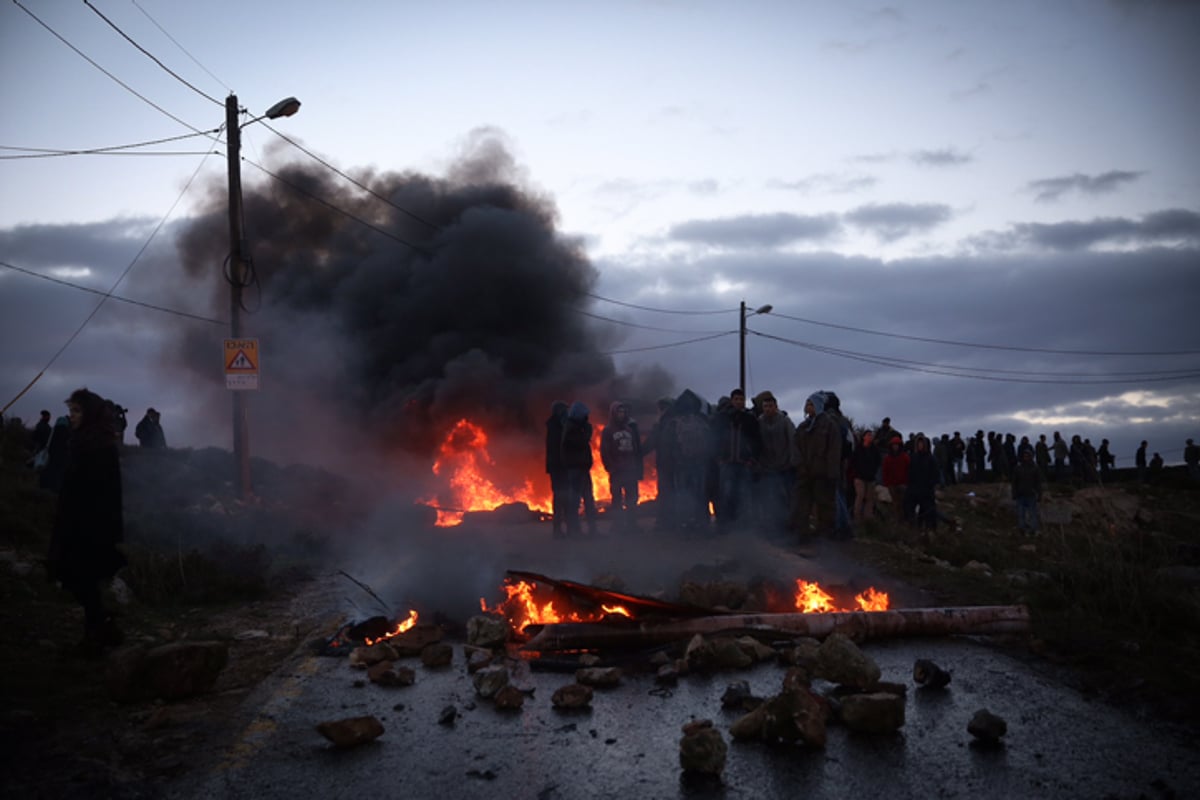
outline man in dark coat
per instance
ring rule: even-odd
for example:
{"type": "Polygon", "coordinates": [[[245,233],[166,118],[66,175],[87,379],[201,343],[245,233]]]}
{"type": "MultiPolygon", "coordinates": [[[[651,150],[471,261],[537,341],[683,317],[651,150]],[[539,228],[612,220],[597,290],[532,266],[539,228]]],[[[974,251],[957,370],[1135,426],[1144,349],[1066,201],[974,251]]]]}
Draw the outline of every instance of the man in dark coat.
{"type": "Polygon", "coordinates": [[[593,429],[589,421],[589,408],[583,403],[577,401],[570,406],[563,424],[561,451],[562,464],[566,471],[568,498],[565,521],[568,535],[578,536],[580,532],[580,521],[579,512],[581,502],[588,524],[588,534],[597,535],[597,513],[590,471],[593,463],[591,444],[593,429]]]}
{"type": "Polygon", "coordinates": [[[834,533],[836,506],[836,490],[842,474],[842,433],[837,420],[825,412],[825,395],[819,391],[808,398],[805,405],[805,420],[796,426],[795,440],[797,451],[796,481],[790,527],[804,540],[814,534],[829,536],[834,533]]]}
{"type": "Polygon", "coordinates": [[[630,418],[629,406],[619,400],[610,405],[609,424],[602,430],[600,442],[601,461],[609,477],[611,501],[610,510],[613,516],[615,526],[626,532],[637,532],[636,517],[639,494],[639,484],[644,474],[642,446],[637,422],[630,418]]]}
{"type": "Polygon", "coordinates": [[[928,439],[922,435],[917,437],[909,466],[908,483],[904,498],[907,518],[915,521],[918,528],[936,529],[937,518],[935,492],[939,481],[939,469],[930,450],[928,439]]]}
{"type": "Polygon", "coordinates": [[[718,530],[725,533],[749,516],[748,510],[752,472],[758,461],[762,448],[758,420],[746,407],[745,392],[736,387],[730,394],[730,405],[714,417],[713,424],[714,449],[718,467],[718,502],[716,506],[718,530]]]}
{"type": "Polygon", "coordinates": [[[104,647],[119,644],[123,638],[103,604],[101,582],[108,582],[127,561],[117,547],[123,537],[122,489],[116,435],[103,398],[87,389],[78,389],[67,400],[72,432],[47,561],[47,568],[51,579],[61,582],[83,608],[85,616],[85,633],[81,648],[86,655],[98,654],[104,647]]]}
{"type": "Polygon", "coordinates": [[[35,453],[46,447],[52,431],[51,421],[51,413],[47,410],[40,411],[40,418],[33,431],[33,444],[35,453]]]}

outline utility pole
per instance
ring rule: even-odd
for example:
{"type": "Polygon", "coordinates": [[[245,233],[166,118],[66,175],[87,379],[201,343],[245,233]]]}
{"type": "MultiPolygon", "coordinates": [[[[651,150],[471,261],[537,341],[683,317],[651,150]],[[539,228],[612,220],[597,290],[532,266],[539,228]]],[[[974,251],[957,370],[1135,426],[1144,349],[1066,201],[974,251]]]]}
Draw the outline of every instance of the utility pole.
{"type": "Polygon", "coordinates": [[[769,304],[764,305],[754,310],[748,314],[746,304],[744,300],[740,302],[739,347],[739,378],[738,387],[745,393],[746,387],[746,346],[747,328],[746,321],[748,316],[766,314],[772,312],[773,306],[769,304]]]}
{"type": "MultiPolygon", "coordinates": [[[[242,307],[242,292],[245,280],[245,270],[243,248],[241,175],[240,170],[240,132],[238,99],[233,93],[226,98],[226,119],[229,207],[230,249],[227,278],[230,283],[230,304],[231,338],[242,339],[241,313],[242,307]]],[[[249,458],[249,432],[242,390],[233,390],[232,397],[233,452],[236,464],[235,489],[238,497],[245,501],[249,500],[252,492],[249,458]]]]}
{"type": "Polygon", "coordinates": [[[746,351],[746,346],[747,326],[746,328],[747,308],[744,299],[740,304],[739,347],[739,377],[737,386],[745,393],[746,351]]]}

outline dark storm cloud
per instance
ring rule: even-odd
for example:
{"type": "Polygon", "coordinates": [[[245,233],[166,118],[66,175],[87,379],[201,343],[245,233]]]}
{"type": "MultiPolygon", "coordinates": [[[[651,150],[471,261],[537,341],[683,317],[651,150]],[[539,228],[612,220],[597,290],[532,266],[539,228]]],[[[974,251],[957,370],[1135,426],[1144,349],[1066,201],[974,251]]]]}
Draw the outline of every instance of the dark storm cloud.
{"type": "MultiPolygon", "coordinates": [[[[1175,323],[1193,317],[1194,292],[1180,290],[1193,284],[1198,248],[1120,252],[1077,251],[884,260],[824,253],[787,254],[742,252],[707,256],[683,263],[603,265],[600,295],[621,297],[655,307],[681,307],[710,309],[721,304],[694,295],[698,275],[733,289],[721,295],[736,326],[738,302],[773,304],[773,311],[750,318],[747,355],[750,390],[772,389],[788,412],[799,415],[805,396],[820,387],[838,390],[847,413],[860,423],[874,424],[889,414],[903,431],[1003,430],[1022,435],[1055,430],[1111,439],[1124,467],[1140,439],[1147,438],[1166,451],[1200,428],[1200,331],[1175,323]],[[1079,353],[1179,353],[1191,354],[1154,356],[1084,355],[1079,353]],[[1111,322],[1097,325],[1101,311],[1111,322]]],[[[629,358],[670,362],[678,379],[713,400],[727,390],[738,370],[738,335],[629,358]]],[[[644,345],[671,337],[648,332],[637,334],[644,345]]],[[[731,317],[698,317],[707,323],[731,317]]]]}
{"type": "Polygon", "coordinates": [[[1059,251],[1082,250],[1101,245],[1146,245],[1183,243],[1194,246],[1200,243],[1200,213],[1182,209],[1171,209],[1147,214],[1140,221],[1127,218],[1099,218],[1088,221],[1067,221],[1059,223],[1019,223],[1004,231],[982,234],[972,238],[972,243],[980,248],[1002,251],[1031,246],[1059,251]]]}
{"type": "Polygon", "coordinates": [[[1113,170],[1096,175],[1088,175],[1080,173],[1032,181],[1026,185],[1026,190],[1033,193],[1038,202],[1052,202],[1071,192],[1076,192],[1087,195],[1098,195],[1114,192],[1124,185],[1135,181],[1146,173],[1138,171],[1113,170]]]}
{"type": "Polygon", "coordinates": [[[802,241],[822,241],[836,234],[841,227],[835,214],[805,216],[783,213],[776,214],[749,215],[720,219],[691,221],[674,226],[668,231],[668,238],[675,241],[738,248],[763,248],[778,247],[802,241]]]}
{"type": "Polygon", "coordinates": [[[882,241],[894,241],[916,233],[928,231],[951,219],[953,215],[951,208],[943,204],[917,204],[893,203],[891,204],[870,204],[858,207],[844,214],[845,221],[872,234],[882,241]]]}
{"type": "Polygon", "coordinates": [[[127,218],[97,223],[54,225],[26,225],[0,230],[0,252],[4,253],[7,260],[25,268],[36,269],[63,267],[90,267],[99,273],[123,262],[122,266],[132,261],[141,245],[153,229],[156,221],[143,218],[127,218]]]}
{"type": "Polygon", "coordinates": [[[938,149],[920,150],[913,152],[910,156],[910,160],[919,166],[942,167],[960,166],[972,162],[973,158],[970,154],[948,147],[938,149]]]}

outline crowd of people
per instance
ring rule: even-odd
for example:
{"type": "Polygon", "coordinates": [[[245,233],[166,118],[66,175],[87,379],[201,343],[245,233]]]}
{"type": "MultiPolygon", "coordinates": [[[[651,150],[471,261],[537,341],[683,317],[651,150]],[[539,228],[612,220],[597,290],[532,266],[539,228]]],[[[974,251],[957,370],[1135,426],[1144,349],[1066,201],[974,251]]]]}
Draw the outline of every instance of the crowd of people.
{"type": "MultiPolygon", "coordinates": [[[[919,529],[937,529],[937,489],[956,484],[1001,481],[1011,485],[1019,532],[1033,536],[1039,529],[1038,503],[1048,483],[1097,484],[1109,479],[1117,461],[1106,438],[1095,448],[1090,439],[1074,435],[1069,442],[1058,432],[1036,439],[980,430],[965,438],[959,431],[930,437],[918,432],[903,436],[886,416],[877,427],[855,427],[842,413],[840,399],[834,391],[816,391],[805,401],[803,417],[794,422],[770,391],[758,393],[748,406],[745,392],[736,387],[713,408],[691,390],[657,402],[658,419],[643,438],[627,404],[614,401],[600,436],[600,456],[610,482],[613,518],[619,531],[637,530],[638,481],[643,477],[645,457],[655,454],[657,499],[654,529],[692,534],[714,530],[720,534],[746,527],[798,541],[817,536],[848,539],[865,520],[877,519],[919,529]]],[[[586,404],[556,402],[546,423],[546,467],[553,493],[554,537],[565,537],[596,533],[598,515],[591,479],[593,429],[586,404]]],[[[1135,458],[1138,480],[1149,481],[1164,467],[1159,453],[1147,460],[1147,442],[1142,441],[1135,458]]],[[[1200,481],[1200,448],[1189,438],[1183,454],[1190,476],[1200,481]]]]}

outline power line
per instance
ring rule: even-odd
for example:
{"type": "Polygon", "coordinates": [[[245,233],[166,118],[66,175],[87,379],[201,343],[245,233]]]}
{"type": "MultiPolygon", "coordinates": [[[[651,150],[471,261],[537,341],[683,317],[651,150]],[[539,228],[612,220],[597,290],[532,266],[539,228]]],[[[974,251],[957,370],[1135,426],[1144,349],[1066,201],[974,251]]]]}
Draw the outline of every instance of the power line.
{"type": "Polygon", "coordinates": [[[727,332],[718,333],[696,338],[658,345],[610,351],[601,353],[601,355],[613,355],[629,353],[640,352],[671,348],[714,339],[722,337],[736,334],[738,331],[725,331],[727,332]]]}
{"type": "Polygon", "coordinates": [[[1173,374],[1168,376],[1146,377],[1135,379],[1057,380],[1049,379],[1002,377],[991,375],[978,375],[966,374],[956,367],[937,365],[915,366],[921,362],[903,363],[898,360],[875,355],[858,353],[836,349],[754,331],[749,331],[755,335],[789,344],[820,353],[890,368],[922,373],[997,382],[1068,385],[1122,384],[1167,381],[1200,378],[1200,372],[1173,374]]]}
{"type": "MultiPolygon", "coordinates": [[[[24,395],[54,364],[96,315],[141,257],[184,197],[204,165],[204,160],[202,159],[181,191],[166,213],[156,226],[140,249],[109,290],[105,293],[90,313],[33,379],[14,397],[2,409],[6,410],[24,395]]],[[[211,155],[212,149],[206,155],[211,155]]]]}
{"type": "Polygon", "coordinates": [[[773,312],[772,316],[819,326],[890,338],[963,347],[1049,354],[1084,356],[1136,356],[1141,357],[1158,356],[1200,355],[1198,350],[1141,352],[1135,351],[1096,351],[1038,348],[965,342],[907,335],[819,321],[773,312]]]}
{"type": "Polygon", "coordinates": [[[262,124],[273,133],[314,160],[366,192],[416,221],[435,231],[440,231],[441,227],[424,219],[412,212],[400,206],[337,168],[263,121],[262,124]]]}
{"type": "Polygon", "coordinates": [[[135,41],[113,22],[91,4],[90,0],[84,0],[84,4],[133,46],[153,61],[175,79],[201,96],[220,106],[224,105],[222,101],[216,99],[201,90],[180,76],[168,67],[160,60],[135,41]]]}
{"type": "Polygon", "coordinates": [[[575,311],[580,314],[591,318],[628,327],[659,332],[689,334],[703,334],[724,335],[725,332],[684,330],[657,327],[638,324],[599,315],[576,308],[575,311]]]}
{"type": "MultiPolygon", "coordinates": [[[[86,149],[74,149],[70,150],[0,145],[0,150],[17,151],[25,151],[17,155],[2,155],[0,159],[19,159],[57,157],[75,155],[109,154],[114,155],[166,155],[181,154],[177,151],[159,151],[144,153],[126,153],[121,151],[167,143],[202,136],[213,138],[222,128],[216,128],[211,130],[129,144],[86,149]]],[[[187,154],[201,154],[198,152],[190,152],[187,154]]]]}
{"type": "Polygon", "coordinates": [[[630,308],[658,313],[684,315],[710,315],[730,313],[737,313],[739,309],[735,308],[716,310],[676,310],[656,308],[634,304],[605,297],[590,293],[584,293],[588,296],[598,300],[630,308]]]}
{"type": "Polygon", "coordinates": [[[316,202],[351,219],[380,234],[427,256],[433,256],[432,252],[420,246],[405,240],[319,197],[272,172],[256,162],[243,158],[245,162],[255,167],[284,185],[316,202]]]}
{"type": "Polygon", "coordinates": [[[34,14],[18,0],[13,0],[17,6],[65,45],[123,88],[164,115],[196,133],[202,133],[199,129],[167,111],[135,90],[105,69],[58,33],[34,14]]]}
{"type": "Polygon", "coordinates": [[[228,321],[198,315],[145,302],[110,294],[98,289],[71,282],[21,267],[4,261],[0,261],[0,266],[37,278],[101,296],[116,301],[130,304],[200,321],[223,325],[227,325],[228,321]]]}
{"type": "Polygon", "coordinates": [[[231,93],[227,83],[216,76],[199,61],[168,32],[135,0],[131,0],[134,6],[158,29],[202,70],[211,77],[215,81],[231,93]]]}

